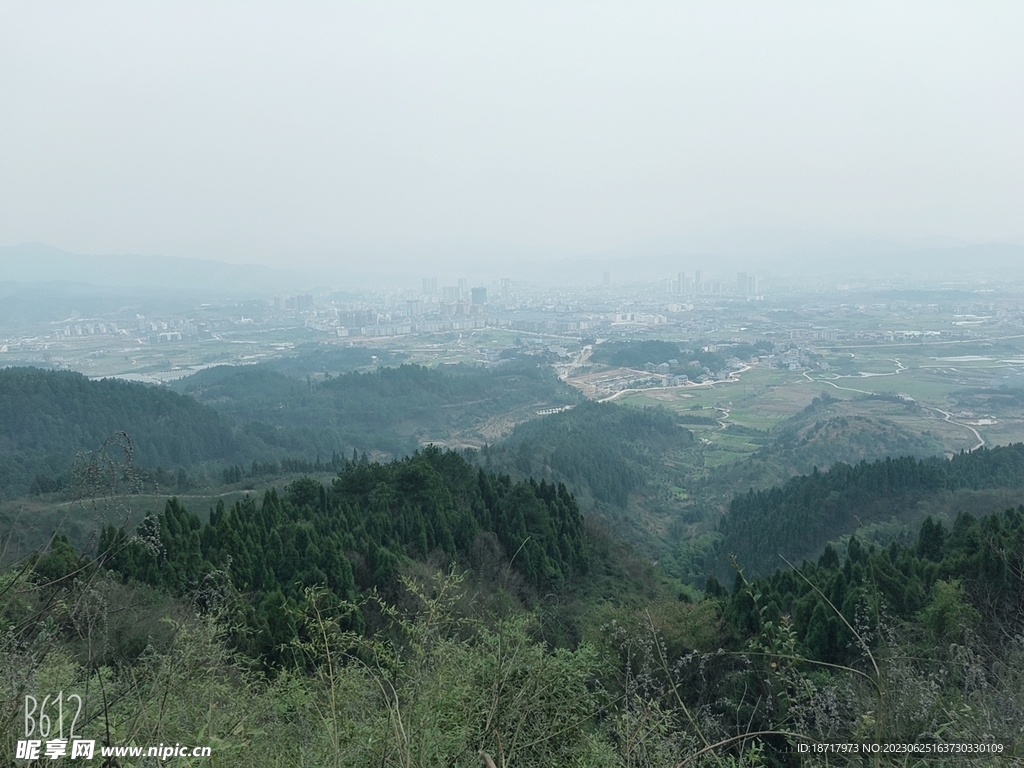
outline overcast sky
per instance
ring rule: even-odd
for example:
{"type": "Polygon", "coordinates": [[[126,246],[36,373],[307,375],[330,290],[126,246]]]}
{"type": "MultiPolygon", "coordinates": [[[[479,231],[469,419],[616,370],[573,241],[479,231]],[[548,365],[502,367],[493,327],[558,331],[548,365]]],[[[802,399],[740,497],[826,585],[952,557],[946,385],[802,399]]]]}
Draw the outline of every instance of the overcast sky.
{"type": "Polygon", "coordinates": [[[710,233],[775,228],[888,238],[1022,241],[1024,231],[1024,3],[809,3],[473,2],[357,3],[157,2],[0,3],[0,245],[38,240],[76,252],[165,254],[288,265],[374,253],[504,249],[568,256],[622,248],[643,241],[707,244],[710,233]]]}

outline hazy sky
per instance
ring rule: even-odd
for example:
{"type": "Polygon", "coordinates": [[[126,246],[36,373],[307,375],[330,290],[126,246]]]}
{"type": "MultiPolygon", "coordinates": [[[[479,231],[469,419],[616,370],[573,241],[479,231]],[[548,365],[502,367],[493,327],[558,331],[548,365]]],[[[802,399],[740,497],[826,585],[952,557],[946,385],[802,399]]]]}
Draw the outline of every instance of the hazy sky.
{"type": "Polygon", "coordinates": [[[0,3],[0,245],[38,240],[77,252],[166,254],[285,264],[364,253],[505,247],[570,256],[656,239],[686,244],[726,229],[773,227],[907,239],[939,236],[971,241],[1024,240],[1024,2],[882,3],[573,2],[147,3],[0,3]]]}

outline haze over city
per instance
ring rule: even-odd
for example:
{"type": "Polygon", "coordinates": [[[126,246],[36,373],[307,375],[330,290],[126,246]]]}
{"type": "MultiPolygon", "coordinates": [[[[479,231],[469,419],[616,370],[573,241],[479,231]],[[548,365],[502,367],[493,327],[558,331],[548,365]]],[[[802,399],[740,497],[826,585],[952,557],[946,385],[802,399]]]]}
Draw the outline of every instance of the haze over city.
{"type": "Polygon", "coordinates": [[[165,3],[8,4],[0,31],[0,245],[40,242],[74,253],[162,255],[315,270],[410,270],[421,266],[504,270],[558,259],[619,258],[709,253],[735,257],[740,267],[761,268],[795,254],[843,257],[926,248],[1024,242],[1024,81],[1024,7],[1017,3],[692,4],[498,3],[494,4],[165,3]]]}

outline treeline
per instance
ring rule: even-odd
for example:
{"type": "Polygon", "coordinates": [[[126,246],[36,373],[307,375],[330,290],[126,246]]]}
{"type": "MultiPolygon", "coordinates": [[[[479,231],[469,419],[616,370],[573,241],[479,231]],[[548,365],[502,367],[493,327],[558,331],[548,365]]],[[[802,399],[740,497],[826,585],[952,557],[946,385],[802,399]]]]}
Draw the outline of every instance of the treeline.
{"type": "Polygon", "coordinates": [[[68,485],[68,471],[77,452],[99,448],[114,433],[126,432],[133,436],[134,465],[145,467],[189,468],[209,460],[232,461],[253,456],[256,448],[236,435],[229,420],[193,399],[162,389],[114,379],[92,381],[78,373],[27,368],[0,369],[0,497],[23,495],[33,487],[38,492],[57,490],[68,485]]]}
{"type": "Polygon", "coordinates": [[[365,373],[354,372],[320,379],[290,377],[266,365],[210,368],[173,385],[181,392],[189,394],[245,425],[244,431],[268,445],[297,457],[331,456],[334,450],[346,454],[353,448],[401,456],[419,448],[422,438],[444,440],[454,431],[471,431],[490,418],[527,408],[566,405],[580,401],[579,393],[558,380],[554,373],[532,361],[516,361],[494,369],[462,365],[438,369],[406,364],[365,373]]]}
{"type": "MultiPolygon", "coordinates": [[[[348,462],[331,486],[303,478],[277,493],[214,510],[207,524],[174,500],[129,537],[108,527],[100,546],[104,570],[84,561],[62,538],[35,562],[2,575],[8,594],[0,606],[10,642],[0,643],[0,655],[14,682],[0,692],[0,713],[12,721],[24,707],[23,689],[35,680],[59,679],[65,691],[97,691],[83,721],[85,734],[119,743],[192,739],[198,732],[256,765],[271,759],[290,765],[474,765],[481,749],[512,766],[805,765],[797,746],[810,743],[1000,743],[1006,749],[987,763],[1019,761],[1024,681],[1024,507],[981,518],[963,514],[949,527],[928,519],[915,541],[878,548],[851,538],[844,550],[830,547],[815,561],[758,578],[737,576],[731,591],[709,578],[703,601],[684,594],[625,605],[587,591],[605,563],[584,538],[574,501],[563,486],[505,478],[468,465],[460,455],[431,450],[391,464],[348,462]],[[522,612],[504,595],[481,591],[475,560],[510,560],[521,576],[553,598],[522,612]],[[567,644],[547,642],[549,618],[575,596],[584,602],[570,608],[588,617],[588,630],[567,644]],[[435,576],[448,560],[472,571],[474,576],[435,576]],[[270,669],[251,664],[253,654],[269,663],[270,669]],[[162,592],[185,598],[171,604],[162,592]]],[[[982,472],[963,465],[954,482],[989,482],[1015,463],[1005,455],[982,472]]],[[[832,763],[861,765],[860,755],[832,763]]]]}
{"type": "MultiPolygon", "coordinates": [[[[463,365],[437,370],[411,364],[314,380],[292,378],[268,365],[208,369],[166,388],[112,379],[92,381],[77,373],[21,368],[0,369],[0,498],[62,490],[72,485],[69,469],[77,452],[97,450],[112,434],[125,433],[131,437],[133,466],[160,475],[160,486],[186,490],[200,477],[221,476],[226,466],[231,477],[275,475],[270,467],[291,464],[303,471],[315,471],[315,463],[330,464],[325,457],[348,454],[353,450],[399,457],[416,451],[424,442],[448,439],[453,432],[471,432],[494,416],[532,417],[533,409],[577,403],[581,396],[536,362],[520,360],[493,370],[463,365]]],[[[325,352],[321,362],[339,362],[325,352]]]]}
{"type": "Polygon", "coordinates": [[[315,373],[328,373],[336,375],[370,367],[396,364],[407,358],[405,354],[384,349],[359,346],[339,347],[319,343],[299,344],[292,354],[266,361],[260,365],[267,368],[280,371],[294,377],[303,378],[315,373]]]}
{"type": "Polygon", "coordinates": [[[804,563],[798,573],[788,567],[748,583],[739,575],[730,594],[713,578],[708,581],[707,595],[726,601],[725,614],[743,637],[761,634],[770,622],[777,626],[785,618],[794,631],[802,656],[831,664],[850,664],[864,655],[863,638],[870,638],[877,645],[881,623],[897,620],[913,624],[930,633],[924,640],[933,648],[942,648],[969,631],[994,644],[1019,631],[1024,607],[1024,506],[980,518],[962,512],[949,529],[930,518],[926,519],[915,542],[907,546],[894,542],[883,549],[864,546],[853,536],[842,559],[830,544],[816,562],[804,563]]]}
{"type": "MultiPolygon", "coordinates": [[[[988,740],[1004,742],[1004,755],[1020,759],[1021,634],[1024,617],[1024,507],[980,518],[962,513],[949,528],[928,518],[915,541],[878,548],[851,537],[843,555],[830,545],[817,561],[778,569],[772,575],[748,579],[738,569],[731,591],[714,578],[707,579],[705,603],[723,611],[722,641],[730,652],[686,655],[679,665],[688,672],[678,680],[687,708],[729,721],[738,732],[764,732],[764,765],[799,765],[790,733],[810,741],[943,743],[957,740],[953,733],[985,733],[988,740]]],[[[864,754],[835,764],[861,765],[864,754]]],[[[961,765],[956,758],[942,764],[961,765]]]]}
{"type": "MultiPolygon", "coordinates": [[[[926,429],[917,433],[890,419],[867,416],[857,413],[848,401],[835,398],[824,392],[801,411],[780,423],[777,427],[755,438],[761,446],[749,457],[712,469],[705,486],[709,494],[724,491],[731,495],[733,489],[764,488],[780,484],[797,475],[810,474],[815,466],[823,469],[839,462],[853,465],[863,461],[872,461],[889,456],[910,456],[925,458],[943,454],[945,450],[940,438],[926,429]]],[[[901,410],[916,408],[913,404],[899,401],[901,410]]],[[[729,425],[729,431],[734,431],[737,425],[729,425]]]]}
{"type": "Polygon", "coordinates": [[[494,466],[526,476],[546,477],[584,489],[601,504],[625,507],[631,495],[639,490],[654,476],[664,471],[663,454],[692,447],[696,441],[690,431],[680,427],[674,414],[666,409],[656,408],[638,409],[586,401],[569,410],[517,426],[512,435],[500,444],[482,449],[481,458],[485,466],[494,466]]]}
{"type": "Polygon", "coordinates": [[[853,466],[837,463],[824,473],[815,469],[811,474],[793,478],[781,486],[763,490],[752,490],[734,497],[718,528],[722,536],[709,565],[709,572],[720,573],[727,567],[726,556],[733,555],[752,572],[764,573],[777,567],[780,555],[793,562],[816,556],[828,542],[870,523],[888,520],[903,507],[909,508],[939,492],[963,489],[1017,488],[1024,486],[1024,443],[958,454],[951,459],[888,458],[870,463],[863,461],[853,466]]]}
{"type": "Polygon", "coordinates": [[[287,616],[300,609],[306,588],[325,586],[337,601],[352,600],[359,591],[393,586],[403,562],[440,555],[453,561],[468,562],[472,552],[491,558],[511,557],[513,566],[534,589],[549,589],[588,569],[581,512],[565,486],[531,481],[514,482],[507,476],[472,468],[458,453],[429,449],[389,464],[348,462],[330,487],[306,477],[290,484],[282,494],[268,490],[259,504],[249,497],[227,508],[220,502],[206,524],[174,498],[159,515],[147,518],[132,536],[110,525],[103,530],[97,556],[124,580],[142,582],[179,596],[208,596],[228,583],[234,591],[251,597],[243,618],[250,632],[242,643],[247,650],[273,662],[284,662],[276,649],[293,640],[295,628],[287,616]]]}
{"type": "Polygon", "coordinates": [[[693,361],[698,361],[698,368],[705,367],[713,371],[721,370],[729,357],[747,359],[755,355],[766,355],[772,352],[772,344],[767,341],[713,345],[716,351],[707,351],[703,348],[711,345],[696,343],[693,348],[683,347],[679,343],[657,340],[644,340],[642,341],[610,342],[602,343],[595,348],[591,356],[592,361],[613,366],[640,368],[649,363],[657,365],[675,359],[683,369],[688,368],[693,361]]]}
{"type": "MultiPolygon", "coordinates": [[[[222,472],[222,479],[225,484],[239,483],[245,480],[273,477],[282,474],[336,472],[347,466],[347,461],[334,451],[330,460],[322,461],[319,457],[313,461],[297,458],[286,458],[279,461],[259,462],[254,460],[248,468],[237,464],[225,468],[222,472]]],[[[353,451],[352,463],[360,460],[357,452],[353,451]]],[[[362,458],[365,464],[367,459],[364,451],[362,458]]]]}

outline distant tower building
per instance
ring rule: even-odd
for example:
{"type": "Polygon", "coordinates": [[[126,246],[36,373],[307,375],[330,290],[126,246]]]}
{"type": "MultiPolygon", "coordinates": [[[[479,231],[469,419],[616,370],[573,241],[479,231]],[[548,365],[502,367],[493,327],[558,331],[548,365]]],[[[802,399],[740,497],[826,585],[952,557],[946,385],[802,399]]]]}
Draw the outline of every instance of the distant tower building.
{"type": "Polygon", "coordinates": [[[476,287],[471,290],[472,298],[472,305],[482,305],[486,304],[486,287],[476,287]]]}
{"type": "Polygon", "coordinates": [[[467,280],[464,278],[460,278],[458,281],[459,299],[467,297],[467,280]]]}
{"type": "Polygon", "coordinates": [[[296,297],[296,310],[303,311],[311,309],[313,305],[313,296],[309,293],[304,295],[300,295],[296,297]]]}
{"type": "Polygon", "coordinates": [[[446,286],[442,288],[442,299],[443,303],[450,304],[456,303],[460,297],[460,289],[455,286],[446,286]]]}
{"type": "Polygon", "coordinates": [[[693,293],[697,294],[701,293],[703,288],[702,281],[702,270],[696,270],[694,274],[693,293]]]}
{"type": "Polygon", "coordinates": [[[748,276],[746,272],[738,272],[736,280],[736,290],[738,294],[743,296],[748,295],[748,276]]]}
{"type": "Polygon", "coordinates": [[[423,294],[431,297],[437,293],[437,278],[423,278],[422,283],[422,292],[423,294]]]}
{"type": "Polygon", "coordinates": [[[679,271],[676,286],[676,293],[681,294],[685,293],[686,285],[685,272],[679,271]]]}
{"type": "Polygon", "coordinates": [[[741,295],[751,297],[757,295],[757,280],[756,276],[743,272],[737,273],[737,292],[741,295]]]}
{"type": "Polygon", "coordinates": [[[508,301],[510,298],[510,278],[501,278],[501,293],[503,301],[508,301]]]}

